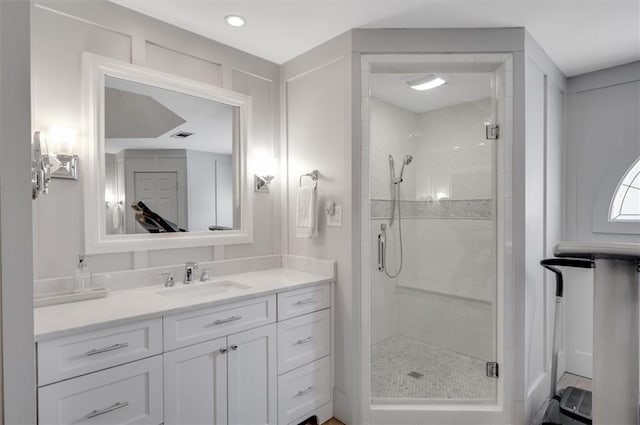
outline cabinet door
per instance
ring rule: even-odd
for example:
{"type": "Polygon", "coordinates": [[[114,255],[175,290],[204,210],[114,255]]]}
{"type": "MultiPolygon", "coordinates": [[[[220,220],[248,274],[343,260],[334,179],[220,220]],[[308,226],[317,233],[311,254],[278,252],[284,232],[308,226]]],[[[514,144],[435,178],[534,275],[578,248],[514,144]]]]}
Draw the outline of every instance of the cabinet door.
{"type": "Polygon", "coordinates": [[[164,394],[165,424],[188,425],[215,424],[227,425],[227,347],[226,338],[220,338],[215,340],[187,347],[170,352],[164,354],[164,366],[165,388],[164,394]]]}
{"type": "Polygon", "coordinates": [[[277,423],[277,369],[276,326],[274,324],[228,336],[228,343],[229,347],[228,364],[228,425],[264,425],[277,423]]]}

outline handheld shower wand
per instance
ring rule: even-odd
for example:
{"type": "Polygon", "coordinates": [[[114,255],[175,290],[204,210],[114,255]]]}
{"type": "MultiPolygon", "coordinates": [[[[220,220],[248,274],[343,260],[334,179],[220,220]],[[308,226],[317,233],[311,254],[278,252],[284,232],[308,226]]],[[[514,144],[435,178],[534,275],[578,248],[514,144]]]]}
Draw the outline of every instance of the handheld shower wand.
{"type": "Polygon", "coordinates": [[[402,166],[398,177],[395,176],[394,162],[393,157],[389,154],[389,162],[391,178],[391,182],[396,185],[403,181],[403,177],[405,166],[411,163],[413,159],[413,155],[405,155],[403,158],[402,166]]]}
{"type": "Polygon", "coordinates": [[[405,155],[403,158],[403,163],[401,169],[398,183],[401,183],[403,180],[403,176],[405,168],[405,166],[410,164],[412,162],[413,158],[413,156],[411,155],[405,155]]]}
{"type": "Polygon", "coordinates": [[[395,177],[395,169],[393,155],[388,155],[389,168],[390,172],[390,183],[391,199],[392,203],[391,208],[391,215],[388,228],[392,227],[395,218],[396,204],[398,205],[398,228],[400,248],[400,264],[398,270],[395,274],[391,274],[386,268],[386,225],[382,223],[381,228],[382,233],[379,236],[378,250],[379,260],[378,270],[384,272],[389,278],[396,278],[401,272],[403,265],[403,253],[402,230],[400,203],[400,183],[402,183],[405,166],[409,165],[413,159],[413,155],[404,155],[403,162],[399,177],[395,177]]]}

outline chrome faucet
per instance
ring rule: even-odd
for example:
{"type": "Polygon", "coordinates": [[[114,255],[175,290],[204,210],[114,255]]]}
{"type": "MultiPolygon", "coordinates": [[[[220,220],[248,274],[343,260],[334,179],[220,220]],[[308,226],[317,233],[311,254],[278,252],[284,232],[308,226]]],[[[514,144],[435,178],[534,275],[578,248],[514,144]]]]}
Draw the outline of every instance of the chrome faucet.
{"type": "Polygon", "coordinates": [[[164,285],[166,287],[170,287],[174,286],[175,282],[175,280],[171,272],[167,272],[169,273],[162,273],[161,275],[166,277],[164,285]]]}
{"type": "Polygon", "coordinates": [[[183,284],[189,284],[194,282],[194,270],[198,269],[199,267],[198,263],[192,262],[189,262],[185,263],[185,276],[183,282],[183,284]]]}

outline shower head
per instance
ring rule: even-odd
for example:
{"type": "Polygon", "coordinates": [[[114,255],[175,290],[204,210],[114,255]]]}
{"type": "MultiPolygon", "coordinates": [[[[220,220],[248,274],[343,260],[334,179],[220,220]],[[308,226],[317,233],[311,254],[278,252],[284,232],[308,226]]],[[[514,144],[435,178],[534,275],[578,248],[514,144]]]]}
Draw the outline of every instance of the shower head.
{"type": "Polygon", "coordinates": [[[405,155],[403,158],[403,162],[402,166],[398,180],[401,182],[403,181],[403,176],[404,170],[406,165],[408,165],[412,162],[413,158],[413,156],[411,155],[405,155]]]}

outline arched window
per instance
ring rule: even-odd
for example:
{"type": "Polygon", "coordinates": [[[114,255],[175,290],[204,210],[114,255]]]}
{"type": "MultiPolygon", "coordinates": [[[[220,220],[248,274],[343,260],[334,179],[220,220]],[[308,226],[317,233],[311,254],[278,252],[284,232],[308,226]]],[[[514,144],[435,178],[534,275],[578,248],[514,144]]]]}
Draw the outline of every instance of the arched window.
{"type": "Polygon", "coordinates": [[[609,221],[640,221],[640,157],[629,169],[619,183],[611,202],[609,213],[609,221]]]}

